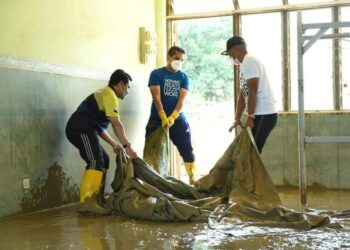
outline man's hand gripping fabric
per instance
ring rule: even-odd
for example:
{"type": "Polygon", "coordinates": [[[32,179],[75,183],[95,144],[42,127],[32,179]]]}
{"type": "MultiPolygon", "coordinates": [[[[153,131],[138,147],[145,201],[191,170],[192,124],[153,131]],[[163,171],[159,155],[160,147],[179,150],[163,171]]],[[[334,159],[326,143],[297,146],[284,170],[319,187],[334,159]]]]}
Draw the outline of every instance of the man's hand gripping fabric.
{"type": "Polygon", "coordinates": [[[233,129],[238,126],[243,127],[242,123],[240,119],[236,120],[235,121],[229,129],[229,132],[232,132],[233,129]]]}
{"type": "Polygon", "coordinates": [[[158,110],[158,114],[161,120],[161,124],[162,128],[168,127],[169,125],[168,119],[166,113],[165,114],[164,110],[160,110],[159,112],[158,110]]]}
{"type": "Polygon", "coordinates": [[[175,110],[174,110],[170,116],[168,118],[168,125],[169,127],[173,126],[175,121],[179,116],[179,112],[175,110]]]}

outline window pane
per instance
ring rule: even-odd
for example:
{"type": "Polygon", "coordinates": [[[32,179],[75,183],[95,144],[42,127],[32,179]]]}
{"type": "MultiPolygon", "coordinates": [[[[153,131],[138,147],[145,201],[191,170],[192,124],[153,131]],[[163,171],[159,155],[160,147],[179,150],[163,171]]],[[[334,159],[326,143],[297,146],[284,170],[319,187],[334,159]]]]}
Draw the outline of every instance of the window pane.
{"type": "MultiPolygon", "coordinates": [[[[350,38],[345,38],[343,39],[342,40],[342,52],[343,66],[342,70],[343,76],[342,74],[343,82],[343,108],[346,109],[350,109],[350,56],[350,38]]],[[[345,7],[341,9],[342,22],[350,22],[350,7],[345,7]]],[[[349,29],[348,27],[341,30],[342,33],[350,33],[350,27],[349,29]]]]}
{"type": "Polygon", "coordinates": [[[319,3],[326,2],[330,2],[330,0],[288,0],[289,5],[304,4],[319,3]]]}
{"type": "Polygon", "coordinates": [[[283,5],[283,1],[281,0],[266,0],[262,1],[252,0],[240,0],[239,3],[240,10],[241,9],[259,8],[268,7],[272,7],[279,6],[283,5]]]}
{"type": "MultiPolygon", "coordinates": [[[[234,136],[227,131],[234,119],[233,74],[233,68],[232,64],[227,57],[219,54],[225,49],[226,43],[226,39],[232,36],[232,17],[221,17],[219,18],[213,18],[177,21],[178,35],[179,40],[177,44],[186,50],[187,59],[182,70],[188,74],[190,82],[190,91],[184,106],[184,110],[191,127],[193,145],[199,174],[207,174],[231,142],[234,136]]],[[[184,171],[183,167],[180,171],[184,171]]]]}
{"type": "MultiPolygon", "coordinates": [[[[304,89],[304,110],[333,110],[333,92],[332,59],[332,39],[320,39],[303,55],[304,89]]],[[[291,35],[291,80],[292,96],[291,105],[292,110],[298,110],[298,82],[297,39],[297,12],[293,12],[290,17],[291,29],[290,31],[291,35]]],[[[321,9],[317,10],[302,11],[303,24],[310,23],[331,22],[331,13],[330,9],[321,9]]],[[[313,30],[314,34],[318,30],[313,30]]]]}
{"type": "Polygon", "coordinates": [[[281,45],[281,17],[279,13],[271,13],[267,14],[252,15],[242,16],[242,35],[246,41],[248,52],[261,60],[265,67],[276,99],[276,105],[278,110],[282,110],[282,86],[281,45]]]}
{"type": "Polygon", "coordinates": [[[232,0],[174,0],[174,14],[196,13],[203,12],[211,12],[218,11],[233,10],[234,6],[232,0]]]}

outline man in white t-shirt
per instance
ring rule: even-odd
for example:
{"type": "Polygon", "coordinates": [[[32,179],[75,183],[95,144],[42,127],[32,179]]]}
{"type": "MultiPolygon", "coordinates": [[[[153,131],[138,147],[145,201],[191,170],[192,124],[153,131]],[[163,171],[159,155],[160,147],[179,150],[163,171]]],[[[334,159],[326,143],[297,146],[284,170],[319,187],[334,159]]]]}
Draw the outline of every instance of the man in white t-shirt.
{"type": "Polygon", "coordinates": [[[277,114],[275,104],[275,100],[266,71],[262,63],[256,58],[248,54],[245,40],[239,36],[234,36],[227,40],[226,50],[220,54],[227,55],[232,59],[234,64],[240,68],[240,91],[237,102],[235,121],[231,127],[230,131],[238,125],[242,127],[241,118],[243,113],[247,112],[247,125],[251,128],[259,153],[261,153],[268,136],[277,123],[277,114]]]}

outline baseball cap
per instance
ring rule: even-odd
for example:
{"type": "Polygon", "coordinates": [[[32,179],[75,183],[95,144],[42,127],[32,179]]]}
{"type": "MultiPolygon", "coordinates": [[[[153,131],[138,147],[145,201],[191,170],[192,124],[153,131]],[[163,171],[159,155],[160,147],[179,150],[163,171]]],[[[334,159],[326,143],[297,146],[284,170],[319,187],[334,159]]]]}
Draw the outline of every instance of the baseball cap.
{"type": "Polygon", "coordinates": [[[227,40],[226,48],[227,49],[220,54],[222,55],[228,55],[228,51],[233,47],[240,44],[245,44],[245,40],[242,37],[238,36],[235,36],[231,37],[231,38],[227,40]]]}

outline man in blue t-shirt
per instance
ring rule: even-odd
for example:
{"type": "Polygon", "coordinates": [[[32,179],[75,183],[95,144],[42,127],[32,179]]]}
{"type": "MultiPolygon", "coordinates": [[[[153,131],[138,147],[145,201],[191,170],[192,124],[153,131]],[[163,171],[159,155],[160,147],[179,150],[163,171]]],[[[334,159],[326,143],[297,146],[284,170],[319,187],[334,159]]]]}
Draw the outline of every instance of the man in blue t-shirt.
{"type": "Polygon", "coordinates": [[[184,72],[180,71],[182,65],[185,59],[185,52],[181,47],[174,46],[169,49],[167,56],[167,65],[168,66],[153,70],[150,76],[148,85],[152,95],[153,101],[151,109],[151,114],[146,129],[146,137],[149,135],[160,126],[164,127],[169,127],[170,138],[178,150],[184,161],[186,171],[189,176],[190,183],[194,184],[194,174],[195,166],[194,161],[195,159],[191,142],[191,137],[190,128],[185,116],[181,111],[184,101],[189,89],[189,81],[187,76],[184,72]]]}

